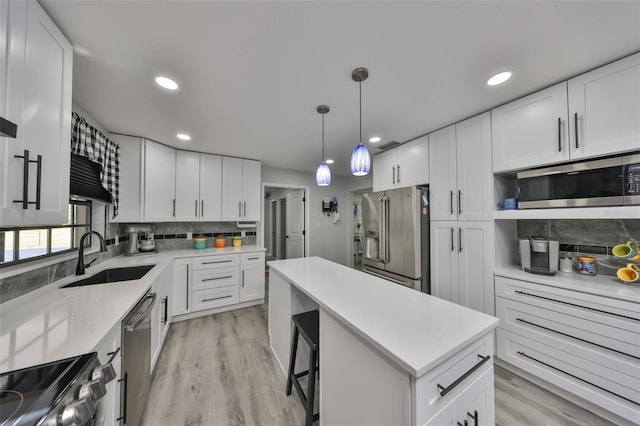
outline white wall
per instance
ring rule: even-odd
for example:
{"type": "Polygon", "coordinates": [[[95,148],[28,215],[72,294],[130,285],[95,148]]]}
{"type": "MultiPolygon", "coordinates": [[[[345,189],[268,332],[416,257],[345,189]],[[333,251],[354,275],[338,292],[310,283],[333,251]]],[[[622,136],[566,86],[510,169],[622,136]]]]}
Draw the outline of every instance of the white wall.
{"type": "MultiPolygon", "coordinates": [[[[262,183],[267,184],[280,184],[290,186],[308,187],[309,191],[306,202],[309,210],[309,221],[307,225],[307,233],[309,244],[308,256],[318,256],[347,266],[351,265],[352,230],[352,200],[351,191],[372,187],[371,175],[359,178],[353,177],[333,176],[331,185],[327,187],[318,187],[315,182],[315,171],[305,172],[269,167],[262,165],[262,183]],[[322,214],[321,210],[323,197],[337,197],[340,216],[340,221],[334,225],[331,218],[322,214]]],[[[269,208],[267,203],[264,208],[269,208]]]]}

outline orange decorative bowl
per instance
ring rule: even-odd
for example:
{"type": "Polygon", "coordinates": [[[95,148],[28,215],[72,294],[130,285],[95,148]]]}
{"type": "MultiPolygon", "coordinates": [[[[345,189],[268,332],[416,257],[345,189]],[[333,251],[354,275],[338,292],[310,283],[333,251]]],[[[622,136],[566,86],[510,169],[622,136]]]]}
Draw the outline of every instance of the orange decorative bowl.
{"type": "Polygon", "coordinates": [[[215,242],[215,247],[218,248],[224,248],[226,244],[226,238],[222,235],[220,235],[216,237],[215,242]]]}

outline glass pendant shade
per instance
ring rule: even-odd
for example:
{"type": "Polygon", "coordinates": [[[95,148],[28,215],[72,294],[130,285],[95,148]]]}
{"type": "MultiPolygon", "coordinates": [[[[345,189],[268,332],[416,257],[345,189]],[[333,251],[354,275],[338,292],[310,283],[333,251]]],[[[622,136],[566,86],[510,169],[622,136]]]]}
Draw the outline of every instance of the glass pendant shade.
{"type": "Polygon", "coordinates": [[[318,186],[329,186],[331,182],[331,172],[329,167],[327,163],[323,161],[323,162],[318,165],[316,172],[316,182],[318,186]]]}
{"type": "Polygon", "coordinates": [[[357,176],[364,176],[368,174],[370,170],[371,161],[370,160],[370,155],[365,145],[361,143],[356,146],[351,156],[351,171],[352,175],[357,176]]]}

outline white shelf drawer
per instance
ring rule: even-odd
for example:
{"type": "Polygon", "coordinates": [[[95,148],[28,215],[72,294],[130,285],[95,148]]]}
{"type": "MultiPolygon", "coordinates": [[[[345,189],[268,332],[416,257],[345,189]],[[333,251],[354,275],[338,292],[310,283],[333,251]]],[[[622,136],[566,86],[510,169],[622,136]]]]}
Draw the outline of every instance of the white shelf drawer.
{"type": "Polygon", "coordinates": [[[228,255],[218,255],[210,256],[194,257],[192,261],[194,270],[217,268],[222,268],[234,266],[239,266],[239,255],[235,254],[230,254],[228,255]]]}
{"type": "Polygon", "coordinates": [[[239,286],[235,285],[236,286],[229,286],[212,289],[195,291],[193,293],[193,307],[192,311],[198,311],[220,307],[239,303],[239,286]]]}
{"type": "Polygon", "coordinates": [[[193,271],[193,290],[195,291],[209,289],[226,286],[239,285],[239,267],[227,267],[225,268],[203,269],[193,271]]]}
{"type": "Polygon", "coordinates": [[[492,367],[493,363],[494,347],[493,343],[494,333],[491,332],[469,345],[428,373],[416,380],[415,384],[416,390],[412,394],[421,396],[421,401],[414,401],[416,424],[423,424],[444,407],[462,390],[486,371],[492,367]],[[459,378],[463,377],[478,365],[477,369],[463,380],[455,384],[459,378]],[[441,397],[441,392],[448,387],[452,390],[441,397]],[[483,358],[491,357],[483,363],[483,358]]]}
{"type": "Polygon", "coordinates": [[[241,265],[244,266],[255,265],[260,264],[264,264],[265,260],[265,256],[264,252],[257,252],[255,253],[245,253],[241,254],[241,265]]]}
{"type": "Polygon", "coordinates": [[[500,327],[527,337],[541,339],[542,336],[548,336],[550,341],[555,341],[563,345],[568,352],[575,351],[578,356],[586,350],[597,354],[601,353],[605,355],[601,362],[628,374],[629,364],[633,362],[639,365],[636,377],[640,379],[640,334],[623,329],[611,326],[605,323],[597,322],[559,312],[551,311],[538,306],[518,302],[500,297],[496,297],[496,304],[497,314],[501,321],[500,327]],[[619,358],[621,365],[614,367],[619,358]]]}
{"type": "Polygon", "coordinates": [[[592,361],[541,343],[537,341],[499,328],[497,334],[498,357],[520,368],[595,404],[606,408],[610,411],[632,421],[637,421],[640,415],[640,406],[631,401],[640,401],[640,382],[636,380],[631,380],[631,386],[625,386],[612,380],[611,370],[592,361]]]}

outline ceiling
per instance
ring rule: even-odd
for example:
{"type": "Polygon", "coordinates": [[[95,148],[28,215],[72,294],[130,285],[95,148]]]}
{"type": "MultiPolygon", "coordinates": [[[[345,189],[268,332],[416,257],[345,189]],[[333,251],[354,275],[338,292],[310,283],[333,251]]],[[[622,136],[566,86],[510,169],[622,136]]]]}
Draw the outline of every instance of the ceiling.
{"type": "MultiPolygon", "coordinates": [[[[380,145],[392,141],[404,142],[518,97],[640,50],[640,2],[586,1],[531,2],[389,1],[164,1],[39,0],[74,46],[73,99],[109,131],[146,137],[177,148],[257,159],[265,165],[313,172],[321,159],[321,115],[315,111],[319,103],[331,106],[325,118],[326,157],[335,159],[333,174],[349,175],[349,155],[359,140],[358,85],[350,76],[354,67],[367,66],[370,77],[362,83],[362,137],[381,136],[380,145]],[[174,78],[180,86],[176,93],[158,89],[152,78],[160,74],[174,78]],[[487,87],[486,79],[501,70],[511,70],[515,76],[502,86],[487,87]],[[192,140],[186,144],[175,137],[178,132],[190,133],[192,140]]],[[[378,152],[376,144],[365,142],[372,153],[378,152]]]]}

